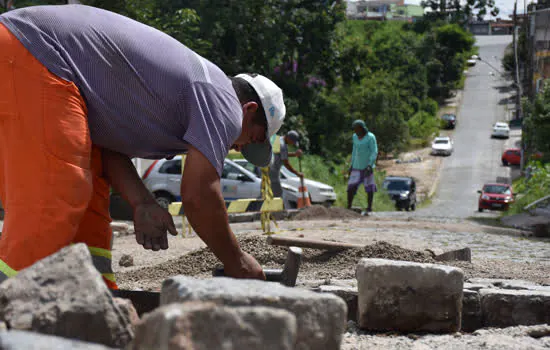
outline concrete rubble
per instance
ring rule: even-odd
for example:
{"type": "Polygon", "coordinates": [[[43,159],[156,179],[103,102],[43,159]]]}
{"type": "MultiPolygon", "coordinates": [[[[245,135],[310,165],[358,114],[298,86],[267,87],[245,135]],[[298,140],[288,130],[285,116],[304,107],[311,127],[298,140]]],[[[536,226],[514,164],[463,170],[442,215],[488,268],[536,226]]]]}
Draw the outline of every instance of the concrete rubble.
{"type": "Polygon", "coordinates": [[[345,329],[347,310],[345,302],[340,298],[334,295],[286,287],[278,283],[249,280],[237,280],[222,277],[206,280],[202,280],[181,276],[176,276],[164,281],[161,293],[161,305],[190,301],[209,301],[226,306],[262,306],[286,310],[295,315],[297,323],[297,334],[296,349],[313,349],[318,350],[327,349],[339,349],[341,340],[345,329]]]}
{"type": "Polygon", "coordinates": [[[426,331],[431,332],[455,332],[459,330],[461,325],[463,286],[463,273],[460,269],[448,266],[381,259],[362,259],[357,266],[356,274],[358,282],[358,318],[359,326],[363,329],[374,331],[383,331],[392,330],[408,332],[426,331]]]}
{"type": "Polygon", "coordinates": [[[15,276],[0,284],[0,320],[6,323],[9,329],[24,330],[92,342],[114,347],[123,347],[134,337],[129,318],[115,303],[99,272],[94,268],[89,251],[85,244],[76,244],[65,248],[21,271],[15,276]]]}
{"type": "Polygon", "coordinates": [[[255,307],[245,306],[241,307],[221,306],[211,302],[188,302],[177,304],[171,304],[161,307],[145,316],[138,326],[136,338],[125,350],[137,350],[160,349],[166,348],[166,344],[170,344],[170,350],[197,350],[220,349],[229,350],[252,349],[279,350],[293,350],[296,342],[296,318],[292,313],[285,310],[269,307],[255,307]]]}

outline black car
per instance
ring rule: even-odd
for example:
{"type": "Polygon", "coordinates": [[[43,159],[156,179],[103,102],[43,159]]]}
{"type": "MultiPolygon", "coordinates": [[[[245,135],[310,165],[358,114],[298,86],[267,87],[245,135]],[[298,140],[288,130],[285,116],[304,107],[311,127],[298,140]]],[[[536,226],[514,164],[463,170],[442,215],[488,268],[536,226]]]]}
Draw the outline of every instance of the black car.
{"type": "Polygon", "coordinates": [[[445,114],[441,116],[442,123],[445,129],[453,129],[456,127],[457,119],[456,115],[454,114],[445,114]]]}
{"type": "Polygon", "coordinates": [[[406,209],[407,211],[416,209],[417,200],[416,195],[416,183],[414,178],[410,177],[393,176],[389,176],[384,179],[383,186],[390,196],[395,203],[398,210],[406,209]]]}

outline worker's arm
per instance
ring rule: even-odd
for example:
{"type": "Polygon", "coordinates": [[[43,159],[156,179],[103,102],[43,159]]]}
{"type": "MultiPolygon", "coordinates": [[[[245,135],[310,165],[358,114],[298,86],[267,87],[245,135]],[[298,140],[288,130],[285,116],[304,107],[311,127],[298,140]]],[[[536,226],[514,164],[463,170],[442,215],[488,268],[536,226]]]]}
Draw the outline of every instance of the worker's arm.
{"type": "Polygon", "coordinates": [[[295,152],[290,152],[288,153],[288,157],[301,157],[303,153],[304,152],[300,149],[299,149],[295,152]]]}
{"type": "Polygon", "coordinates": [[[178,235],[172,218],[170,214],[158,204],[153,196],[143,183],[129,157],[123,154],[104,149],[102,151],[103,173],[112,187],[121,194],[124,199],[128,202],[133,209],[134,217],[134,228],[136,236],[136,241],[147,249],[159,250],[168,248],[167,231],[174,235],[178,235]]]}
{"type": "Polygon", "coordinates": [[[185,169],[181,184],[182,203],[184,207],[186,216],[193,228],[214,254],[224,265],[225,274],[230,277],[241,278],[249,278],[266,279],[262,269],[254,258],[241,250],[235,236],[230,228],[224,199],[221,190],[220,179],[216,170],[207,158],[194,147],[190,147],[185,164],[185,169]]]}
{"type": "Polygon", "coordinates": [[[369,164],[370,166],[374,166],[375,163],[377,158],[378,152],[378,150],[376,138],[373,134],[369,134],[371,135],[366,135],[371,137],[370,153],[369,158],[369,164]]]}
{"type": "Polygon", "coordinates": [[[304,176],[303,173],[296,171],[292,166],[288,160],[289,159],[285,159],[284,158],[283,163],[288,170],[296,175],[300,177],[302,177],[304,176]]]}

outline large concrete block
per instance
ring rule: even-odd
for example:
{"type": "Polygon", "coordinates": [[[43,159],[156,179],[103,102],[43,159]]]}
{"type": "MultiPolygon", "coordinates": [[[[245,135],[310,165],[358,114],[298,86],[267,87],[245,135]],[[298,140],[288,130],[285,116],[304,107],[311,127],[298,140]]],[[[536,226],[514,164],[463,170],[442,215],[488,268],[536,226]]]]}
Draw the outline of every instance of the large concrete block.
{"type": "Polygon", "coordinates": [[[334,295],[286,287],[278,283],[253,280],[239,280],[221,277],[205,280],[194,279],[184,276],[175,276],[163,282],[161,294],[161,305],[189,301],[211,301],[220,305],[233,306],[263,306],[287,310],[295,315],[297,322],[297,340],[296,349],[339,349],[346,324],[346,304],[342,299],[334,295]]]}
{"type": "Polygon", "coordinates": [[[489,289],[481,289],[480,292],[483,321],[485,327],[504,327],[520,325],[532,325],[550,323],[550,292],[546,291],[489,289]]]}
{"type": "Polygon", "coordinates": [[[77,244],[63,249],[52,255],[19,272],[17,276],[11,278],[0,284],[0,321],[4,321],[10,329],[26,330],[96,343],[114,347],[123,347],[134,337],[129,318],[115,303],[99,272],[94,268],[89,251],[84,244],[77,244]]]}
{"type": "Polygon", "coordinates": [[[369,330],[382,331],[394,330],[406,332],[417,331],[444,332],[455,332],[460,329],[461,321],[463,286],[463,270],[448,266],[381,259],[362,259],[357,266],[356,275],[358,282],[358,322],[361,328],[369,330]]]}
{"type": "Polygon", "coordinates": [[[479,293],[476,291],[464,289],[463,294],[461,330],[468,332],[474,331],[483,327],[483,322],[481,308],[481,302],[479,293]]]}
{"type": "Polygon", "coordinates": [[[0,350],[114,350],[114,348],[106,347],[102,345],[63,338],[49,335],[45,335],[26,331],[20,331],[15,330],[7,332],[0,332],[0,350]]]}
{"type": "Polygon", "coordinates": [[[265,307],[236,307],[220,306],[210,302],[189,302],[181,304],[170,304],[162,307],[145,316],[138,326],[136,336],[127,350],[169,349],[174,350],[199,350],[220,349],[229,350],[252,349],[281,350],[293,350],[296,342],[296,331],[297,327],[295,315],[285,310],[265,307]]]}

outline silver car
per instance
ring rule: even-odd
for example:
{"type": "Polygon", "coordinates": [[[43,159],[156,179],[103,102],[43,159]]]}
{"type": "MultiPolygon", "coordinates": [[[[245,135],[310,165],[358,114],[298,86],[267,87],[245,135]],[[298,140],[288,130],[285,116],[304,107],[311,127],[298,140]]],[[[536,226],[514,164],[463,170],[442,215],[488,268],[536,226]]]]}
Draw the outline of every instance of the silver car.
{"type": "MultiPolygon", "coordinates": [[[[163,159],[153,162],[145,172],[142,178],[145,185],[154,195],[160,205],[165,208],[168,208],[169,204],[173,202],[181,201],[180,189],[181,181],[181,156],[177,156],[170,160],[163,159]]],[[[225,159],[221,179],[222,192],[225,200],[230,201],[238,199],[261,198],[261,180],[252,173],[229,159],[225,159]]],[[[288,185],[283,185],[283,199],[285,204],[285,208],[292,208],[296,207],[298,196],[298,189],[288,185]]]]}
{"type": "MultiPolygon", "coordinates": [[[[330,207],[337,200],[336,194],[333,187],[329,185],[316,181],[310,179],[304,178],[304,184],[306,187],[310,196],[310,201],[314,204],[321,204],[330,207]]],[[[298,188],[301,186],[300,178],[283,166],[282,165],[280,177],[282,186],[287,185],[298,188]]],[[[255,173],[260,178],[260,172],[259,168],[250,163],[245,159],[234,159],[234,162],[255,173]]]]}

